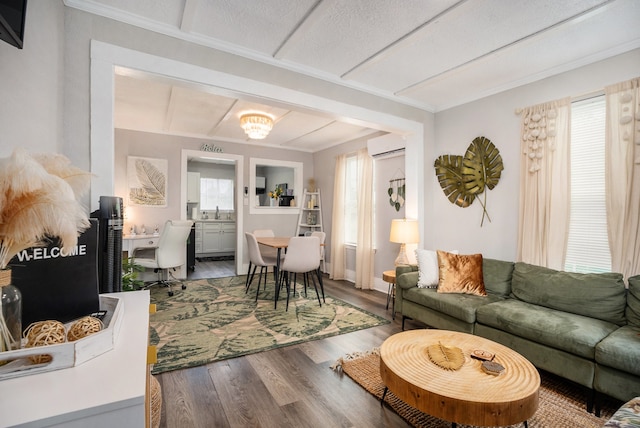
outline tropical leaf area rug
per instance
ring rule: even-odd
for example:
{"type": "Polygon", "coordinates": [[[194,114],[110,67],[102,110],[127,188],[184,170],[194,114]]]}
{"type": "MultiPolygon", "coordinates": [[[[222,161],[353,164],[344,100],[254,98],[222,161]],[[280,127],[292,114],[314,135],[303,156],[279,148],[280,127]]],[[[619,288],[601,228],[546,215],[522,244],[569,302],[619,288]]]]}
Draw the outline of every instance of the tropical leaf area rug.
{"type": "MultiPolygon", "coordinates": [[[[585,391],[579,387],[556,376],[542,371],[539,393],[539,406],[537,412],[528,422],[529,428],[592,428],[601,427],[613,414],[621,403],[611,399],[603,400],[601,414],[599,418],[592,413],[588,413],[585,408],[585,391]]],[[[378,348],[369,352],[353,354],[342,358],[331,367],[335,370],[341,370],[367,391],[380,399],[384,390],[384,385],[380,376],[380,360],[378,348]]],[[[385,398],[385,403],[412,426],[422,428],[451,428],[451,423],[426,414],[408,405],[396,397],[392,392],[388,392],[385,398]]],[[[469,425],[458,424],[458,428],[465,428],[469,425]]],[[[520,428],[523,424],[511,425],[520,428]]]]}
{"type": "Polygon", "coordinates": [[[175,295],[169,298],[166,287],[151,287],[151,302],[157,305],[156,312],[150,316],[151,343],[158,348],[158,360],[153,369],[153,374],[201,365],[217,361],[359,330],[389,323],[386,319],[367,312],[338,299],[325,295],[326,302],[320,307],[312,284],[306,298],[303,285],[297,284],[296,293],[290,297],[289,308],[286,312],[286,292],[283,287],[276,310],[274,307],[274,286],[272,274],[265,290],[261,289],[256,303],[256,288],[259,280],[256,274],[248,293],[245,294],[245,275],[233,277],[185,281],[187,288],[174,287],[175,295]]]}

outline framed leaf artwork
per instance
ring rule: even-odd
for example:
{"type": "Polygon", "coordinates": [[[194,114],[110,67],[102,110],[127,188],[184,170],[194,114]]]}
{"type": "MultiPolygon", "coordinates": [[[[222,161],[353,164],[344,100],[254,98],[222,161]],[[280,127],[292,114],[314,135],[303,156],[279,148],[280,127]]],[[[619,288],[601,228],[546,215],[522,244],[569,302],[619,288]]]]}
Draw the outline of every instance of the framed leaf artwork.
{"type": "Polygon", "coordinates": [[[168,170],[168,161],[164,159],[149,158],[129,156],[127,164],[128,196],[130,206],[131,205],[158,207],[167,207],[168,170]]]}

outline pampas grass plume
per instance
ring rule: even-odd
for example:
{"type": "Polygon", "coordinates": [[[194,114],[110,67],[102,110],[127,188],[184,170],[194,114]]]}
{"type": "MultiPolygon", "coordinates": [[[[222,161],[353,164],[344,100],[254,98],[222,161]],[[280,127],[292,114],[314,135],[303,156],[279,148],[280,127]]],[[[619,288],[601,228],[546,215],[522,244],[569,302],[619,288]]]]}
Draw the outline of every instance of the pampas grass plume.
{"type": "Polygon", "coordinates": [[[23,149],[16,149],[11,157],[0,159],[0,269],[4,269],[12,258],[21,251],[29,247],[46,245],[50,237],[59,237],[63,251],[68,251],[77,245],[77,236],[90,226],[87,213],[78,200],[89,188],[91,175],[71,165],[69,160],[61,155],[47,155],[43,154],[31,155],[23,149]]]}

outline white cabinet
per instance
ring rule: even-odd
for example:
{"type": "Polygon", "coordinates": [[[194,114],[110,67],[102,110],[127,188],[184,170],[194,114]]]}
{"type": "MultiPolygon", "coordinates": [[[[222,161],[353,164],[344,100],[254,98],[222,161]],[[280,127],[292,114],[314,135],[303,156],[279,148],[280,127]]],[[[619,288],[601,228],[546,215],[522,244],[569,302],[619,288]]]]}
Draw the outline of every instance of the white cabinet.
{"type": "Polygon", "coordinates": [[[196,222],[196,256],[221,255],[225,253],[234,253],[236,248],[236,227],[235,223],[229,222],[196,222]]]}
{"type": "Polygon", "coordinates": [[[187,203],[200,203],[200,173],[196,172],[187,172],[187,203]]]}
{"type": "Polygon", "coordinates": [[[203,223],[202,240],[202,252],[207,253],[216,252],[220,250],[219,245],[220,225],[215,223],[203,223]]]}
{"type": "Polygon", "coordinates": [[[235,224],[231,223],[224,223],[220,225],[220,235],[219,246],[221,251],[226,252],[235,252],[236,244],[236,228],[235,224]]]}
{"type": "Polygon", "coordinates": [[[147,358],[149,327],[149,290],[110,294],[122,300],[124,311],[113,349],[74,367],[31,375],[2,381],[0,388],[0,426],[59,427],[137,428],[145,426],[145,416],[149,411],[145,404],[148,369],[147,358]]]}

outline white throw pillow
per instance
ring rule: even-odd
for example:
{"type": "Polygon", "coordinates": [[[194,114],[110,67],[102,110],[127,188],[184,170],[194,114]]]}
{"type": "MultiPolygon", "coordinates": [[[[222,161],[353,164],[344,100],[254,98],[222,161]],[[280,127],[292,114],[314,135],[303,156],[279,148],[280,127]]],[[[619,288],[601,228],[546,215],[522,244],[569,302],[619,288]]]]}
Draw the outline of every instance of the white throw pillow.
{"type": "MultiPolygon", "coordinates": [[[[438,260],[436,251],[420,249],[416,249],[415,251],[419,272],[418,282],[417,286],[420,288],[437,288],[439,281],[439,271],[438,260]]],[[[448,251],[454,254],[458,254],[458,250],[448,251]]]]}

